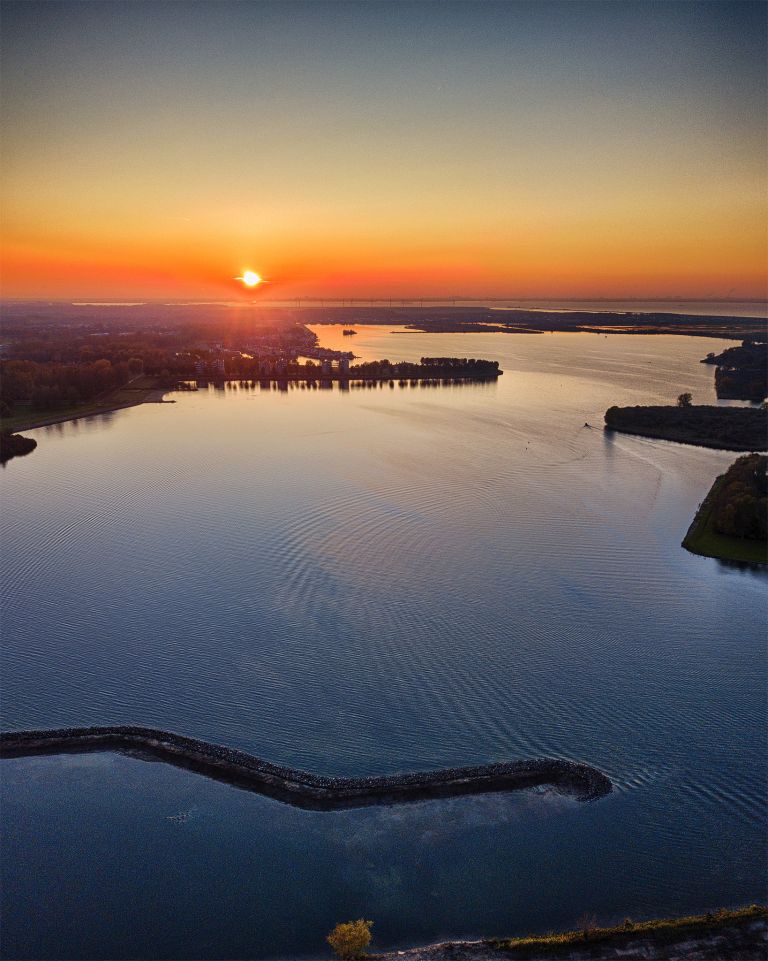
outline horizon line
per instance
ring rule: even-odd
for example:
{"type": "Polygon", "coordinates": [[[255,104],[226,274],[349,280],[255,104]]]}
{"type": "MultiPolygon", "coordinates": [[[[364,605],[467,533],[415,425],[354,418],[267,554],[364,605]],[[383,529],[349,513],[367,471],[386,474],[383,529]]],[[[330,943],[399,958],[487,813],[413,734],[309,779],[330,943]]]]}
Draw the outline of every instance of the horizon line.
{"type": "Polygon", "coordinates": [[[327,296],[305,295],[282,298],[244,300],[240,303],[237,299],[177,297],[146,297],[140,300],[126,298],[112,300],[82,295],[78,297],[0,297],[0,304],[64,304],[75,306],[140,306],[151,304],[159,304],[171,306],[226,305],[250,307],[262,305],[282,305],[299,306],[303,303],[346,305],[380,305],[387,306],[433,304],[455,305],[468,303],[473,304],[514,302],[527,304],[542,301],[550,303],[671,303],[675,302],[692,303],[711,303],[726,304],[731,303],[768,304],[768,297],[708,297],[679,295],[667,297],[652,296],[644,297],[583,297],[554,297],[542,295],[534,297],[436,296],[413,296],[409,297],[389,296],[327,296]]]}

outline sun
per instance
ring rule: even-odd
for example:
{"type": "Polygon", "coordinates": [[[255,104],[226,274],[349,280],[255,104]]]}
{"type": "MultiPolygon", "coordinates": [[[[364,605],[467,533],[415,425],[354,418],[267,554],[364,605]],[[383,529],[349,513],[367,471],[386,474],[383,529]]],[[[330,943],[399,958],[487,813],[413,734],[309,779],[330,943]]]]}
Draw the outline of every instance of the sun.
{"type": "Polygon", "coordinates": [[[258,273],[250,270],[245,270],[242,276],[235,279],[241,280],[244,285],[249,288],[253,288],[259,285],[262,281],[262,279],[258,273]]]}

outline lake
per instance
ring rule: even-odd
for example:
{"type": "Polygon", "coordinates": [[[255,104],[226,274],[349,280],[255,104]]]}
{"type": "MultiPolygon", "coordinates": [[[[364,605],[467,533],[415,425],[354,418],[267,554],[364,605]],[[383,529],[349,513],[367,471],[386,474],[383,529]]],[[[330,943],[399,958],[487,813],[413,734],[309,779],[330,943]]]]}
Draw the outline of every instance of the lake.
{"type": "Polygon", "coordinates": [[[578,759],[603,769],[617,785],[612,797],[587,805],[542,791],[336,812],[306,812],[163,765],[109,753],[2,761],[4,958],[264,959],[328,955],[323,937],[340,919],[372,918],[377,949],[452,937],[512,934],[571,926],[585,910],[603,921],[697,911],[764,899],[766,791],[764,676],[768,578],[762,573],[691,555],[679,546],[698,504],[736,454],[602,432],[602,414],[611,404],[670,403],[685,390],[699,403],[714,403],[713,369],[698,360],[730,344],[706,338],[578,334],[425,335],[387,327],[358,327],[357,337],[342,337],[341,327],[316,327],[323,345],[353,350],[363,359],[413,360],[425,355],[498,358],[505,373],[496,383],[340,389],[213,387],[103,416],[32,431],[39,448],[3,469],[3,729],[129,723],[159,727],[248,750],[269,760],[328,774],[384,773],[541,756],[578,759]]]}

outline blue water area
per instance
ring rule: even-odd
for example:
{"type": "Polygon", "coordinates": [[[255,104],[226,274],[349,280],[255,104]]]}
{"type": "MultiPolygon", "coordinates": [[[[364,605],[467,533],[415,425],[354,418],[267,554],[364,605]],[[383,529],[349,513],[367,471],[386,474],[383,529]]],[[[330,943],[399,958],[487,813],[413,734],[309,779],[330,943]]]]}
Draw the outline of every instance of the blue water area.
{"type": "MultiPolygon", "coordinates": [[[[714,402],[711,368],[697,361],[726,343],[696,338],[573,334],[521,335],[434,335],[361,326],[351,348],[362,357],[481,356],[502,361],[498,383],[444,387],[212,388],[99,418],[33,431],[38,450],[6,464],[3,475],[3,728],[138,722],[238,747],[274,761],[330,774],[382,773],[539,756],[580,759],[605,770],[617,785],[613,797],[586,806],[542,791],[333,813],[308,813],[162,765],[109,754],[1,762],[6,830],[4,952],[8,958],[266,958],[323,954],[323,936],[337,920],[372,917],[378,948],[453,936],[513,933],[571,925],[584,910],[606,920],[706,909],[764,898],[765,756],[764,635],[768,582],[762,573],[690,555],[679,545],[699,501],[736,455],[602,432],[602,414],[610,404],[667,403],[689,390],[697,403],[714,402]]],[[[342,342],[341,328],[321,328],[323,344],[342,342]]]]}

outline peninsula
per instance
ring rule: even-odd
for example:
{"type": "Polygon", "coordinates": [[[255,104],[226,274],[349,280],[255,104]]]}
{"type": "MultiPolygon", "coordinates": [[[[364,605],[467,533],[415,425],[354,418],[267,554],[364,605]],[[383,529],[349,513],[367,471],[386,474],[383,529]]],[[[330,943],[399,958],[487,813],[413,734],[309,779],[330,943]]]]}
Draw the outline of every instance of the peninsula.
{"type": "Polygon", "coordinates": [[[194,770],[209,777],[303,808],[319,810],[399,803],[461,795],[517,790],[547,785],[580,801],[596,800],[612,792],[612,783],[606,775],[587,764],[559,759],[533,759],[430,771],[377,776],[351,777],[324,776],[270,763],[242,751],[157,729],[129,726],[106,726],[2,733],[0,737],[0,757],[11,757],[106,750],[129,751],[134,754],[194,770]]]}
{"type": "Polygon", "coordinates": [[[768,449],[768,410],[761,408],[703,406],[658,406],[610,407],[605,414],[605,429],[631,434],[717,449],[740,451],[763,451],[768,449]]]}
{"type": "Polygon", "coordinates": [[[150,317],[117,309],[117,315],[105,320],[102,311],[84,308],[73,315],[59,304],[52,316],[44,306],[30,316],[8,309],[4,330],[5,343],[0,346],[0,430],[12,432],[109,412],[147,402],[163,402],[164,393],[205,382],[278,383],[301,382],[322,387],[334,382],[343,387],[383,381],[437,385],[496,379],[502,374],[497,361],[474,358],[422,357],[418,363],[379,360],[356,364],[353,352],[320,347],[317,335],[288,311],[246,313],[224,327],[215,307],[203,315],[194,308],[166,316],[162,307],[152,306],[166,321],[158,327],[150,317]]]}

